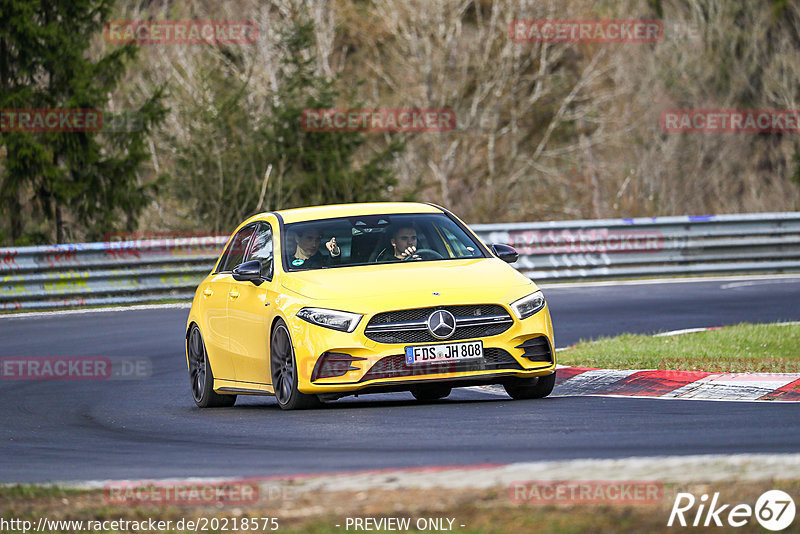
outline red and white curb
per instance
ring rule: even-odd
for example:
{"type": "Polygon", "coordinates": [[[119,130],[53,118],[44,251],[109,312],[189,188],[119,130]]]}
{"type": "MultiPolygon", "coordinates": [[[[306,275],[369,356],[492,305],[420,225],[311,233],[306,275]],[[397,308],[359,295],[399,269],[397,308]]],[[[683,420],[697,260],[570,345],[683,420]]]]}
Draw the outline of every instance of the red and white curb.
{"type": "MultiPolygon", "coordinates": [[[[558,366],[556,386],[552,395],[563,396],[577,396],[596,395],[714,400],[745,400],[800,401],[800,373],[715,373],[700,371],[638,370],[615,370],[580,367],[558,366]]],[[[655,334],[654,337],[674,336],[721,329],[721,326],[682,329],[655,334]]],[[[800,322],[776,323],[777,326],[796,325],[800,322]]],[[[555,351],[568,350],[570,346],[555,351]]]]}
{"type": "Polygon", "coordinates": [[[554,396],[611,395],[615,396],[648,397],[711,400],[741,400],[800,401],[800,373],[714,373],[699,371],[629,370],[614,370],[577,367],[558,367],[554,396]]]}

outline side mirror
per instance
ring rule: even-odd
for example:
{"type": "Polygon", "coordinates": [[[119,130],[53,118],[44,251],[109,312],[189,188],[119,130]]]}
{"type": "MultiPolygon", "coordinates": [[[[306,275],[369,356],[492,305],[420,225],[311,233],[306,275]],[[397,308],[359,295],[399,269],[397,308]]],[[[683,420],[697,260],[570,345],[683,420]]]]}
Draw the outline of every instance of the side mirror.
{"type": "Polygon", "coordinates": [[[261,275],[262,266],[260,260],[252,260],[238,265],[232,272],[233,280],[242,281],[247,281],[251,282],[257,286],[261,284],[264,281],[261,275]]]}
{"type": "Polygon", "coordinates": [[[508,245],[504,244],[492,244],[491,247],[492,252],[500,259],[508,263],[513,263],[517,261],[519,255],[517,251],[512,247],[508,245]]]}

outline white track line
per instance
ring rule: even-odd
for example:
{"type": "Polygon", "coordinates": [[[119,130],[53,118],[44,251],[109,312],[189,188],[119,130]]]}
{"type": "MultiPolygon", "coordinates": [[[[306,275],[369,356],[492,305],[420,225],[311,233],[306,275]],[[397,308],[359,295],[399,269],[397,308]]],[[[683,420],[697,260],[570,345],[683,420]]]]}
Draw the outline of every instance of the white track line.
{"type": "Polygon", "coordinates": [[[562,282],[550,281],[542,283],[536,283],[539,288],[549,290],[588,287],[623,286],[632,285],[649,285],[706,282],[735,282],[753,280],[763,280],[768,281],[775,280],[800,281],[800,274],[777,274],[773,275],[756,275],[695,277],[679,278],[646,279],[640,280],[620,280],[584,282],[562,282]]]}
{"type": "Polygon", "coordinates": [[[789,283],[794,283],[794,280],[777,279],[775,280],[759,280],[739,282],[735,282],[724,284],[719,288],[723,290],[734,289],[740,287],[746,287],[760,285],[776,284],[789,283]]]}
{"type": "Polygon", "coordinates": [[[145,310],[168,309],[189,309],[192,303],[171,303],[169,304],[158,304],[142,305],[120,306],[93,308],[86,309],[64,310],[37,312],[26,312],[10,314],[0,314],[0,319],[14,319],[35,318],[96,313],[102,313],[145,310]]]}
{"type": "Polygon", "coordinates": [[[710,327],[699,327],[697,328],[691,328],[676,330],[655,334],[651,337],[664,337],[680,335],[684,334],[702,332],[710,330],[710,327]]]}
{"type": "MultiPolygon", "coordinates": [[[[662,337],[707,331],[716,330],[724,328],[723,326],[717,326],[715,327],[705,327],[691,328],[676,330],[655,334],[651,337],[662,337]]],[[[771,323],[765,323],[770,326],[791,326],[800,325],[800,321],[789,321],[791,322],[771,323]]]]}

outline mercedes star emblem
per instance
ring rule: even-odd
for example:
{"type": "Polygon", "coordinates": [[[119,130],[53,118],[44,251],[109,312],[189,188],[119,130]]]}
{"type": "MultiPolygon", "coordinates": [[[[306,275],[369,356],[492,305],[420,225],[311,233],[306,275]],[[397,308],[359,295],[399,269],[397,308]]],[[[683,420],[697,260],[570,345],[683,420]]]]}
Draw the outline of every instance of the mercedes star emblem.
{"type": "Polygon", "coordinates": [[[456,323],[454,315],[446,310],[437,310],[430,315],[427,320],[427,326],[430,333],[438,339],[446,339],[454,334],[456,327],[456,323]]]}

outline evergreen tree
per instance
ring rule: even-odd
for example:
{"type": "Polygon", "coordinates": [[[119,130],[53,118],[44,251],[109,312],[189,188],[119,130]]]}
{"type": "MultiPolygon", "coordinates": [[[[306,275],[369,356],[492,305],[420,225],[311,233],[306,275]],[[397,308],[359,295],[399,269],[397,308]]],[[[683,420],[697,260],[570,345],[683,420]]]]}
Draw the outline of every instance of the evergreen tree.
{"type": "MultiPolygon", "coordinates": [[[[6,126],[0,133],[0,145],[6,157],[0,160],[0,204],[8,217],[9,241],[18,244],[55,240],[60,243],[79,234],[81,238],[95,239],[123,224],[132,230],[143,207],[149,202],[154,186],[140,184],[137,170],[148,154],[145,143],[150,130],[164,119],[167,111],[161,103],[163,88],[159,88],[137,109],[132,111],[137,127],[131,131],[108,131],[46,132],[12,131],[6,126]],[[44,232],[26,233],[25,216],[49,223],[44,232]],[[23,213],[24,206],[30,206],[31,213],[23,213]]],[[[138,51],[133,45],[120,46],[99,58],[90,58],[89,50],[91,37],[102,29],[111,12],[112,0],[0,0],[0,110],[31,109],[105,109],[109,97],[138,51]]]]}
{"type": "Polygon", "coordinates": [[[340,103],[339,79],[330,80],[314,73],[314,28],[312,23],[297,21],[281,35],[280,46],[284,51],[277,91],[270,95],[271,103],[265,116],[254,111],[255,103],[248,101],[248,79],[241,81],[228,68],[242,70],[241,57],[225,52],[220,59],[202,69],[202,98],[193,100],[182,113],[186,137],[170,139],[170,144],[176,148],[176,178],[173,183],[176,195],[190,206],[201,225],[211,231],[218,232],[235,226],[245,217],[258,211],[310,205],[384,200],[396,180],[391,164],[404,147],[400,141],[392,141],[364,162],[355,161],[359,150],[367,140],[362,132],[306,132],[301,126],[302,110],[339,107],[362,107],[349,95],[344,106],[340,103]]]}

